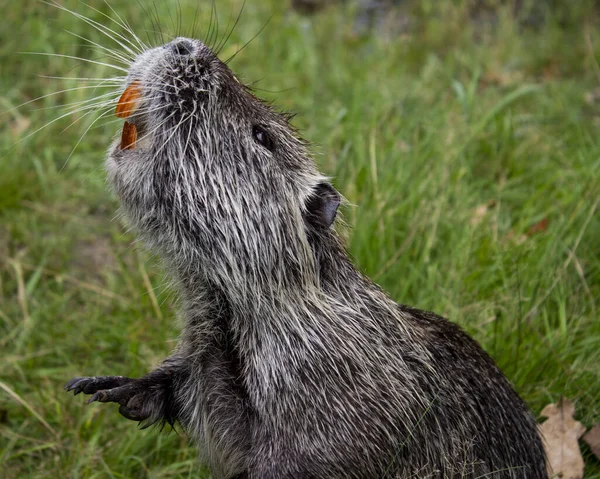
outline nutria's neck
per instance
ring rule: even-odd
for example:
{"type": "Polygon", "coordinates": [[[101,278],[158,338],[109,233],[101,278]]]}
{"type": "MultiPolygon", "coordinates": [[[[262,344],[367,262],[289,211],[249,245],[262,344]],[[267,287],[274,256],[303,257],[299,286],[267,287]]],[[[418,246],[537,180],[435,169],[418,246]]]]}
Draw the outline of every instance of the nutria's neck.
{"type": "Polygon", "coordinates": [[[304,268],[291,268],[280,271],[270,271],[248,277],[242,275],[226,274],[227,268],[220,268],[216,271],[199,262],[189,260],[173,262],[176,266],[174,270],[179,284],[185,309],[190,310],[200,303],[204,306],[209,303],[218,305],[221,310],[226,303],[228,313],[236,318],[258,317],[262,322],[269,316],[293,315],[293,310],[304,311],[317,307],[332,298],[339,303],[352,303],[354,299],[348,292],[354,288],[377,290],[352,264],[334,231],[309,239],[313,253],[312,262],[304,268]]]}

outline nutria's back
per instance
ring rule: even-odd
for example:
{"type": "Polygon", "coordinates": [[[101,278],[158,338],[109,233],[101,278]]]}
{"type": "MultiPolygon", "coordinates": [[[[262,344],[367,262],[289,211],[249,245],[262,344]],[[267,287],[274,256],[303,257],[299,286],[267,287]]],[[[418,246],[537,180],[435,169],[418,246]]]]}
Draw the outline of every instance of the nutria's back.
{"type": "Polygon", "coordinates": [[[120,403],[123,416],[148,422],[179,422],[197,442],[216,477],[282,478],[481,477],[546,478],[544,453],[533,417],[486,353],[458,327],[433,314],[397,305],[353,267],[332,226],[341,197],[317,170],[304,143],[284,116],[256,98],[202,42],[180,37],[169,44],[142,53],[131,66],[118,113],[127,120],[122,137],[111,146],[107,162],[109,177],[130,221],[147,243],[161,253],[179,285],[186,325],[179,348],[158,368],[139,380],[120,377],[77,378],[67,388],[92,394],[92,400],[120,403]]]}

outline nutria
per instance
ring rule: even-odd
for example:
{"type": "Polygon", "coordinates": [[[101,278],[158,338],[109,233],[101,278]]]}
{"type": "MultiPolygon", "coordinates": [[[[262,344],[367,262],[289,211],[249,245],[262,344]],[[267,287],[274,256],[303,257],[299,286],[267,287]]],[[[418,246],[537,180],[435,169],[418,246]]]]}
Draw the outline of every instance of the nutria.
{"type": "Polygon", "coordinates": [[[118,402],[122,416],[146,424],[181,424],[200,450],[215,478],[343,478],[476,477],[547,478],[545,456],[534,418],[502,373],[478,344],[454,324],[434,314],[395,303],[352,264],[333,226],[341,197],[326,177],[318,172],[305,143],[289,123],[289,118],[254,96],[207,46],[197,40],[180,38],[140,54],[131,65],[117,114],[126,120],[122,135],[110,148],[107,161],[108,177],[130,222],[145,242],[162,256],[178,287],[185,325],[178,348],[156,369],[140,379],[117,376],[75,378],[65,388],[92,395],[89,402],[118,402]]]}

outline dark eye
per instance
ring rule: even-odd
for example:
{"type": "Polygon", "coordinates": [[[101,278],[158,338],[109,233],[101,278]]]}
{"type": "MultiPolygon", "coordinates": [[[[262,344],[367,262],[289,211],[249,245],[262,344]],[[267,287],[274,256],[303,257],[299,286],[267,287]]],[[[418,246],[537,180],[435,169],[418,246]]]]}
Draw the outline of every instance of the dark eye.
{"type": "Polygon", "coordinates": [[[260,144],[269,150],[273,152],[274,144],[273,139],[269,133],[261,126],[255,124],[252,131],[254,139],[260,144]]]}

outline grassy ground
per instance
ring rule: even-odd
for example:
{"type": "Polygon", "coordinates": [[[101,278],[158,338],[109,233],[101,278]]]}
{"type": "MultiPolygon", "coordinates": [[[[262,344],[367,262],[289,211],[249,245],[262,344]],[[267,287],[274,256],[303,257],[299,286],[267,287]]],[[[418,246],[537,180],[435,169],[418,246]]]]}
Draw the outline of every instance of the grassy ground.
{"type": "MultiPolygon", "coordinates": [[[[398,301],[440,313],[461,324],[489,351],[537,415],[546,404],[565,396],[576,402],[576,417],[588,427],[600,421],[600,223],[598,214],[600,191],[600,22],[583,4],[565,20],[552,15],[538,28],[522,26],[501,9],[492,24],[469,21],[469,11],[460,3],[423,1],[414,18],[413,32],[383,37],[357,37],[348,14],[334,9],[310,20],[291,13],[279,1],[248,1],[241,19],[221,55],[225,59],[271,21],[231,64],[245,82],[256,82],[257,94],[299,114],[294,122],[314,145],[317,162],[351,203],[344,211],[349,248],[358,265],[398,301]]],[[[63,393],[63,384],[73,376],[110,374],[141,375],[169,353],[177,336],[174,302],[155,259],[132,242],[134,238],[114,217],[118,202],[105,189],[103,153],[120,123],[91,128],[76,150],[72,149],[91,122],[87,117],[65,131],[77,115],[67,116],[12,147],[14,143],[60,115],[57,105],[88,99],[97,93],[84,88],[51,96],[0,116],[0,465],[6,478],[177,477],[210,477],[197,466],[194,451],[181,433],[142,430],[119,416],[115,407],[97,404],[85,407],[83,399],[63,393]]],[[[72,16],[37,1],[12,1],[3,9],[0,30],[0,112],[45,94],[82,85],[35,76],[103,77],[114,73],[108,68],[64,58],[24,55],[15,52],[32,51],[97,58],[65,29],[112,47],[108,40],[72,16]]],[[[192,27],[196,9],[191,1],[180,0],[182,25],[178,30],[177,2],[156,2],[164,31],[184,33],[192,27]]],[[[136,3],[112,0],[112,5],[140,34],[155,27],[136,3]]],[[[228,14],[239,10],[242,1],[219,2],[222,36],[228,14]]],[[[600,464],[582,444],[589,477],[600,477],[600,464]]],[[[198,12],[197,35],[205,35],[211,12],[205,7],[198,12]]],[[[100,14],[73,0],[65,4],[88,16],[105,22],[100,14]]],[[[108,15],[111,11],[99,0],[92,3],[108,15]]]]}

